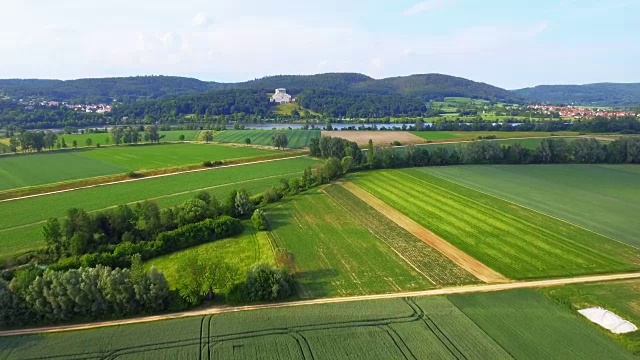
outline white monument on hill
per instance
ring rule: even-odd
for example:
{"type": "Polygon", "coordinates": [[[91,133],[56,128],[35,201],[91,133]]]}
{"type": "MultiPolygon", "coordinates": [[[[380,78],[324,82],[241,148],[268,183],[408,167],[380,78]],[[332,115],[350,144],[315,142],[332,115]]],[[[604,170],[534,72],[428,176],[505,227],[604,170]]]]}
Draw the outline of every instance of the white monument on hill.
{"type": "Polygon", "coordinates": [[[271,102],[275,102],[281,104],[285,103],[289,103],[296,100],[291,98],[293,97],[292,96],[286,93],[286,89],[282,88],[279,88],[275,90],[275,94],[271,97],[271,102]]]}

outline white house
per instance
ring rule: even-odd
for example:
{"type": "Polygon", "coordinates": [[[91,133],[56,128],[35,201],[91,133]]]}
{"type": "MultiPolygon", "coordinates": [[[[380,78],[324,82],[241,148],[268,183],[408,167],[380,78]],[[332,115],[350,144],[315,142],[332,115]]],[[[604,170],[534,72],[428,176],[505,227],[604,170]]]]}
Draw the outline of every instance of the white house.
{"type": "Polygon", "coordinates": [[[275,94],[271,97],[271,102],[275,102],[280,104],[285,103],[289,103],[293,101],[295,101],[292,97],[292,96],[286,93],[286,89],[282,88],[279,88],[275,90],[275,94]]]}

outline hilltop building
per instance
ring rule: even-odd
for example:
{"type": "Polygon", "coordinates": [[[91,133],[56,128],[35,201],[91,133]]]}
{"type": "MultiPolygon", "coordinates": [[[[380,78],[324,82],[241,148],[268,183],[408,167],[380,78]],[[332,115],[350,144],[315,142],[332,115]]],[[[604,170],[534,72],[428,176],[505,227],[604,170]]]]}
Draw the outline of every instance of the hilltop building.
{"type": "Polygon", "coordinates": [[[275,89],[275,94],[272,96],[270,101],[273,102],[280,103],[278,104],[289,103],[294,101],[296,100],[292,98],[292,96],[286,93],[286,89],[282,88],[277,88],[279,89],[275,89]]]}

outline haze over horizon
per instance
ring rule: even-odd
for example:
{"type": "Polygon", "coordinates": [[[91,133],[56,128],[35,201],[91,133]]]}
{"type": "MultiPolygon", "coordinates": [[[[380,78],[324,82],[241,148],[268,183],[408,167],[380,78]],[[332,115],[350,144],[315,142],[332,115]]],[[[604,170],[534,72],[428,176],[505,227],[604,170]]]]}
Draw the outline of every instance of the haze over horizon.
{"type": "Polygon", "coordinates": [[[377,78],[424,73],[439,73],[462,77],[510,89],[546,84],[581,84],[601,82],[640,82],[640,71],[633,60],[640,55],[637,39],[640,31],[628,25],[640,15],[640,4],[623,0],[607,2],[566,0],[544,0],[531,4],[515,4],[505,1],[476,2],[469,0],[402,0],[391,3],[371,3],[361,0],[346,2],[327,0],[321,3],[302,1],[281,6],[253,0],[239,0],[233,3],[211,2],[202,0],[112,1],[107,7],[95,0],[61,0],[55,4],[42,0],[7,0],[0,17],[0,78],[35,78],[66,79],[146,75],[188,76],[208,81],[237,82],[278,74],[312,74],[328,72],[358,72],[377,78]]]}

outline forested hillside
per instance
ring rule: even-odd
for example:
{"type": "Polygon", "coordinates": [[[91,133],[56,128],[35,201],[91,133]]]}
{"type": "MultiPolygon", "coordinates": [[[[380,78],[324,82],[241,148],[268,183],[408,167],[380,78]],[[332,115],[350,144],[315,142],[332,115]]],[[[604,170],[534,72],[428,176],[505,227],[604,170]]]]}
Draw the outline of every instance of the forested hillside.
{"type": "Polygon", "coordinates": [[[477,98],[495,101],[518,102],[523,100],[519,96],[507,90],[483,83],[476,82],[462,78],[439,74],[422,74],[403,77],[398,77],[367,81],[354,86],[355,90],[369,93],[410,95],[426,100],[448,97],[464,97],[477,98]]]}
{"type": "Polygon", "coordinates": [[[542,85],[530,88],[515,90],[514,93],[532,101],[559,104],[571,104],[613,106],[619,106],[640,105],[640,83],[596,83],[598,84],[576,85],[542,85]]]}
{"type": "Polygon", "coordinates": [[[67,101],[73,103],[109,103],[114,99],[123,102],[127,102],[138,99],[152,99],[167,96],[173,96],[208,91],[217,88],[218,83],[206,82],[190,78],[166,76],[139,76],[137,77],[113,78],[81,79],[65,81],[57,80],[16,79],[0,80],[0,93],[16,99],[34,97],[44,98],[48,100],[67,101]]]}
{"type": "Polygon", "coordinates": [[[328,73],[313,75],[287,75],[271,76],[246,82],[232,83],[207,82],[189,78],[165,76],[152,76],[120,78],[86,79],[64,81],[56,80],[0,80],[0,93],[15,99],[34,97],[50,100],[66,101],[77,103],[110,102],[115,99],[119,102],[129,103],[134,101],[201,93],[214,90],[229,90],[236,89],[268,91],[282,87],[287,89],[290,94],[297,95],[307,90],[332,90],[352,94],[407,95],[417,97],[424,101],[443,98],[449,96],[458,96],[505,101],[519,101],[518,97],[509,91],[486,84],[451,76],[438,74],[416,75],[377,80],[361,74],[353,73],[328,73]]]}

